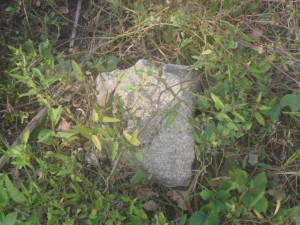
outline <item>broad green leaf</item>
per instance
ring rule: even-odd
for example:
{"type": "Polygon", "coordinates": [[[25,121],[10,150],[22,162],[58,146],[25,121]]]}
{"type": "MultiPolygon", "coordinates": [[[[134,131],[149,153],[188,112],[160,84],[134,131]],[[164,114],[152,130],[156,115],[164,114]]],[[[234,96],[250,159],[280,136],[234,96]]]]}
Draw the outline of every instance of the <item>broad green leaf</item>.
{"type": "Polygon", "coordinates": [[[227,122],[226,125],[229,129],[237,131],[240,129],[232,122],[227,122]]]}
{"type": "Polygon", "coordinates": [[[10,180],[6,174],[4,178],[5,179],[5,183],[7,188],[7,191],[11,199],[13,199],[14,202],[19,203],[25,202],[26,199],[23,193],[21,192],[16,188],[15,188],[10,180]]]}
{"type": "Polygon", "coordinates": [[[143,155],[141,151],[137,151],[135,154],[136,158],[141,162],[145,161],[144,160],[144,159],[143,155]]]}
{"type": "Polygon", "coordinates": [[[234,115],[236,120],[238,121],[245,122],[245,119],[242,115],[235,111],[230,112],[234,115]]]}
{"type": "Polygon", "coordinates": [[[197,106],[199,106],[201,111],[202,108],[206,109],[209,109],[210,107],[210,105],[207,99],[208,98],[202,97],[204,96],[199,95],[197,101],[197,106]]]}
{"type": "Polygon", "coordinates": [[[22,142],[23,144],[27,144],[30,134],[30,133],[29,129],[26,129],[22,137],[22,142]]]}
{"type": "Polygon", "coordinates": [[[213,193],[215,192],[207,189],[206,189],[204,190],[200,193],[200,195],[202,198],[202,199],[207,201],[211,200],[215,193],[213,193]]]}
{"type": "Polygon", "coordinates": [[[255,117],[259,124],[261,124],[263,127],[265,125],[265,121],[263,117],[259,112],[255,112],[255,117]]]}
{"type": "Polygon", "coordinates": [[[119,64],[119,59],[116,57],[112,55],[111,55],[107,57],[106,62],[106,70],[109,72],[116,69],[118,62],[119,64]]]}
{"type": "Polygon", "coordinates": [[[50,119],[54,126],[59,122],[61,116],[62,110],[62,106],[60,105],[56,108],[52,108],[48,110],[48,114],[50,118],[50,119]]]}
{"type": "Polygon", "coordinates": [[[224,109],[224,105],[222,101],[221,101],[219,97],[212,93],[211,92],[211,97],[214,102],[215,106],[215,107],[217,110],[221,110],[224,109]]]}
{"type": "Polygon", "coordinates": [[[244,171],[240,169],[234,169],[229,172],[229,173],[231,177],[235,182],[241,186],[246,184],[248,181],[248,176],[247,172],[244,171]]]}
{"type": "Polygon", "coordinates": [[[220,121],[232,121],[232,119],[225,113],[219,112],[221,113],[217,113],[215,117],[220,121]]]}
{"type": "Polygon", "coordinates": [[[185,214],[183,215],[182,215],[180,220],[178,224],[179,225],[185,225],[187,221],[187,215],[185,214]]]}
{"type": "Polygon", "coordinates": [[[279,119],[281,112],[282,109],[280,104],[276,104],[275,105],[274,104],[269,112],[270,116],[270,117],[272,121],[279,121],[279,119]]]}
{"type": "Polygon", "coordinates": [[[199,211],[200,212],[193,213],[189,220],[189,225],[204,225],[207,217],[203,212],[199,211]]]}
{"type": "Polygon", "coordinates": [[[219,214],[216,210],[212,210],[208,216],[207,217],[205,223],[205,225],[218,225],[219,223],[219,214]]]}
{"type": "Polygon", "coordinates": [[[76,131],[82,135],[86,138],[90,138],[91,134],[90,129],[85,127],[85,126],[80,125],[76,125],[73,127],[74,131],[76,131]]]}
{"type": "Polygon", "coordinates": [[[250,208],[254,209],[259,212],[266,212],[266,211],[268,207],[268,202],[266,198],[264,197],[265,193],[263,192],[259,192],[261,193],[257,194],[253,200],[250,206],[250,208]]]}
{"type": "Polygon", "coordinates": [[[144,175],[141,170],[137,170],[133,176],[130,180],[131,183],[133,184],[137,184],[141,182],[144,178],[144,175]]]}
{"type": "Polygon", "coordinates": [[[0,187],[0,210],[5,207],[8,203],[9,202],[9,198],[7,193],[4,188],[0,187]]]}
{"type": "Polygon", "coordinates": [[[251,183],[253,188],[258,191],[263,192],[264,192],[267,184],[267,178],[264,172],[263,172],[259,174],[251,181],[251,183]]]}
{"type": "Polygon", "coordinates": [[[43,86],[47,88],[49,87],[49,85],[45,78],[45,77],[42,73],[38,68],[32,68],[32,72],[33,76],[38,78],[43,86]]]}
{"type": "Polygon", "coordinates": [[[91,138],[92,141],[96,148],[101,152],[102,148],[101,143],[97,136],[96,135],[92,135],[91,138]]]}
{"type": "Polygon", "coordinates": [[[101,120],[105,123],[113,123],[120,122],[120,120],[116,118],[110,117],[103,117],[103,120],[101,120]]]}
{"type": "Polygon", "coordinates": [[[38,142],[45,144],[50,145],[54,144],[53,134],[52,130],[46,129],[44,129],[40,131],[38,135],[38,142]]]}
{"type": "Polygon", "coordinates": [[[294,161],[298,158],[300,157],[300,149],[297,150],[297,151],[292,154],[292,156],[290,156],[290,157],[286,162],[284,165],[284,167],[287,167],[294,161]]]}
{"type": "Polygon", "coordinates": [[[53,151],[48,151],[45,156],[45,158],[52,157],[57,158],[55,159],[59,159],[63,161],[70,161],[70,160],[69,156],[63,154],[57,153],[51,152],[53,151]]]}
{"type": "Polygon", "coordinates": [[[5,217],[2,223],[4,225],[15,225],[16,223],[18,213],[17,212],[13,212],[9,214],[5,216],[5,217]]]}
{"type": "Polygon", "coordinates": [[[289,106],[291,108],[292,112],[298,112],[296,111],[300,110],[300,94],[298,93],[292,93],[294,94],[289,94],[285,95],[281,98],[280,103],[281,107],[289,106]]]}
{"type": "Polygon", "coordinates": [[[83,79],[83,73],[79,64],[73,60],[71,61],[74,73],[75,76],[78,81],[82,81],[83,79]]]}
{"type": "Polygon", "coordinates": [[[77,134],[78,134],[78,132],[74,130],[67,130],[63,131],[60,131],[56,133],[56,136],[62,138],[69,138],[77,134]]]}

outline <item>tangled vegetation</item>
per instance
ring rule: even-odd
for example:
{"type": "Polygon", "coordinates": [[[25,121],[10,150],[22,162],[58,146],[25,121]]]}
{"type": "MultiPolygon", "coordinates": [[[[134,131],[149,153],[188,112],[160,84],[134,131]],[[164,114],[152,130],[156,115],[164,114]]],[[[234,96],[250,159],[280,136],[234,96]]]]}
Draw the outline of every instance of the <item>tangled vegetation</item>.
{"type": "Polygon", "coordinates": [[[300,198],[298,188],[300,145],[300,80],[299,69],[300,51],[300,7],[298,1],[204,0],[173,1],[145,0],[91,0],[82,2],[76,36],[70,40],[78,1],[57,0],[5,1],[1,3],[0,28],[1,59],[0,67],[0,224],[10,225],[17,224],[171,224],[213,224],[300,224],[300,198]],[[124,151],[133,151],[138,140],[137,133],[129,134],[123,132],[124,124],[122,103],[114,98],[108,108],[101,108],[94,104],[93,84],[96,75],[100,72],[129,67],[142,58],[169,63],[184,64],[199,73],[197,81],[202,85],[197,97],[197,108],[193,124],[197,161],[194,166],[193,180],[188,189],[180,191],[161,187],[139,171],[134,172],[125,167],[119,159],[124,151]]]}

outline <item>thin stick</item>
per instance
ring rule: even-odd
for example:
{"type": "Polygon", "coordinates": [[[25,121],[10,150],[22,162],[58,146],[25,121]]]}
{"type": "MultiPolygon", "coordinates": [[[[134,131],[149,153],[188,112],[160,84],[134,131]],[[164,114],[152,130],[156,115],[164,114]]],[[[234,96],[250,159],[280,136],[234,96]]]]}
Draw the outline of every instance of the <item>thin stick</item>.
{"type": "Polygon", "coordinates": [[[76,10],[75,19],[71,35],[71,39],[69,47],[72,48],[74,45],[74,40],[75,42],[74,38],[75,40],[77,30],[78,22],[80,15],[82,0],[78,0],[77,8],[76,10]]]}

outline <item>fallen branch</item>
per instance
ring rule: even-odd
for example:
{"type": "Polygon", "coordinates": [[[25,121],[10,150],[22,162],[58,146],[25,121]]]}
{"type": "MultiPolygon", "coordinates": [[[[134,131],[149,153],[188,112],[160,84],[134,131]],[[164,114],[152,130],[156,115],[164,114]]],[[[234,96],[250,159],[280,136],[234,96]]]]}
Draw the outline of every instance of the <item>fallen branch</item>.
{"type": "Polygon", "coordinates": [[[78,0],[76,12],[75,17],[74,23],[71,35],[71,39],[69,47],[72,48],[74,45],[74,43],[76,35],[78,23],[80,15],[82,0],[78,0]]]}

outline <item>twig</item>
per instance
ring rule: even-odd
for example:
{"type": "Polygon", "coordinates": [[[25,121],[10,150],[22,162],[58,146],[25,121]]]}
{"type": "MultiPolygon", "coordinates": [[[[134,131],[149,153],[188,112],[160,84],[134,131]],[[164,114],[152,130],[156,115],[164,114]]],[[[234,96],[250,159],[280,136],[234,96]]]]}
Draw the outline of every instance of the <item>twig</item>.
{"type": "Polygon", "coordinates": [[[69,47],[72,48],[74,45],[74,38],[75,40],[77,30],[78,22],[80,15],[82,0],[78,0],[76,12],[75,17],[75,19],[71,35],[71,39],[69,47]]]}

